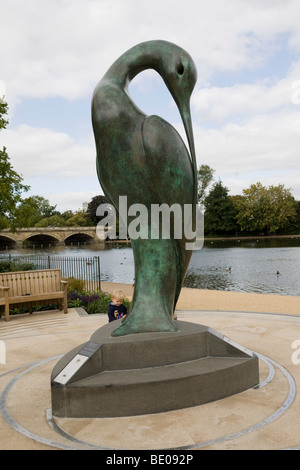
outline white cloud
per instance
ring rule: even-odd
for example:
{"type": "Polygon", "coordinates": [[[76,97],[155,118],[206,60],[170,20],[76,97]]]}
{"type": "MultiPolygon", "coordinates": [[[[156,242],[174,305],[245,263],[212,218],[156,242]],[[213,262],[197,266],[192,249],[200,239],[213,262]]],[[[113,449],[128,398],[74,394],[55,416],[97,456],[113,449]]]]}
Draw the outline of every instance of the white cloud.
{"type": "Polygon", "coordinates": [[[290,79],[280,80],[276,85],[267,83],[253,84],[236,84],[230,87],[216,87],[206,88],[196,91],[193,100],[193,104],[196,115],[201,121],[205,120],[209,120],[217,123],[221,123],[228,119],[244,118],[258,114],[267,113],[281,107],[292,107],[293,86],[294,81],[290,79]]]}
{"type": "Polygon", "coordinates": [[[92,139],[84,144],[79,144],[67,134],[53,131],[49,129],[40,128],[36,128],[26,125],[22,125],[15,128],[7,129],[1,133],[1,140],[6,147],[13,165],[17,172],[21,173],[25,180],[30,178],[46,176],[60,178],[70,178],[78,176],[87,176],[95,173],[95,156],[96,154],[95,145],[92,139]]]}
{"type": "Polygon", "coordinates": [[[165,39],[178,43],[189,51],[197,63],[200,83],[208,79],[216,72],[250,69],[262,63],[266,57],[274,52],[274,39],[281,34],[288,34],[290,47],[300,51],[300,36],[298,24],[300,5],[296,0],[264,2],[240,0],[226,0],[226,7],[223,0],[200,1],[191,0],[186,4],[179,0],[138,0],[60,0],[1,0],[1,22],[0,39],[3,46],[0,51],[1,79],[6,82],[8,96],[11,104],[23,96],[35,97],[61,96],[73,99],[89,94],[113,60],[128,48],[141,41],[157,38],[165,39]]]}
{"type": "Polygon", "coordinates": [[[289,109],[293,112],[295,104],[300,104],[300,61],[296,61],[291,66],[287,73],[285,78],[277,80],[267,78],[255,83],[237,83],[231,86],[223,87],[204,87],[195,91],[192,98],[193,108],[197,118],[203,121],[208,120],[219,124],[229,119],[244,119],[259,114],[278,112],[279,109],[284,110],[289,109]]]}
{"type": "MultiPolygon", "coordinates": [[[[12,112],[16,103],[24,98],[45,98],[57,96],[71,100],[85,97],[89,100],[98,81],[115,59],[130,47],[142,41],[157,38],[175,42],[187,50],[195,60],[198,71],[198,83],[192,98],[198,164],[205,163],[211,166],[233,194],[259,180],[266,184],[276,181],[294,189],[295,196],[300,200],[299,155],[300,105],[292,100],[294,84],[300,80],[300,61],[295,60],[287,70],[283,70],[278,80],[271,76],[246,81],[247,70],[254,78],[256,69],[261,68],[285,46],[294,57],[300,52],[300,4],[299,0],[216,0],[190,0],[186,2],[178,0],[82,0],[1,0],[1,18],[0,41],[3,46],[0,51],[0,97],[5,82],[8,103],[12,112]],[[242,72],[244,80],[231,86],[211,86],[215,78],[222,84],[222,75],[230,72],[232,77],[242,72]]],[[[70,181],[74,178],[95,175],[95,147],[92,135],[83,142],[64,133],[24,124],[1,132],[1,140],[7,148],[14,167],[25,179],[45,178],[70,181]]],[[[86,193],[63,192],[58,186],[51,193],[60,203],[80,207],[86,193]]],[[[139,90],[158,82],[151,73],[144,82],[136,81],[139,90]]]]}
{"type": "Polygon", "coordinates": [[[0,80],[0,101],[4,95],[5,96],[6,93],[6,89],[4,81],[0,80]]]}
{"type": "Polygon", "coordinates": [[[7,90],[13,101],[21,96],[34,97],[60,96],[74,99],[89,92],[91,87],[108,64],[107,60],[113,53],[113,45],[109,46],[111,26],[114,22],[118,32],[123,20],[122,15],[125,1],[85,1],[29,0],[25,2],[18,0],[2,0],[0,38],[5,47],[1,48],[0,60],[7,85],[7,90]]]}
{"type": "Polygon", "coordinates": [[[293,196],[300,200],[300,109],[295,109],[294,113],[284,113],[260,115],[253,117],[243,124],[234,124],[230,123],[219,129],[208,130],[200,127],[195,128],[196,149],[198,157],[198,164],[207,164],[215,170],[215,176],[219,177],[234,193],[234,188],[242,189],[253,183],[260,181],[268,186],[272,180],[294,189],[293,196]]]}
{"type": "Polygon", "coordinates": [[[75,211],[83,209],[83,202],[90,202],[93,197],[98,195],[103,194],[102,191],[75,191],[73,192],[46,192],[42,195],[51,202],[49,203],[57,206],[56,209],[62,212],[69,210],[75,211]]]}

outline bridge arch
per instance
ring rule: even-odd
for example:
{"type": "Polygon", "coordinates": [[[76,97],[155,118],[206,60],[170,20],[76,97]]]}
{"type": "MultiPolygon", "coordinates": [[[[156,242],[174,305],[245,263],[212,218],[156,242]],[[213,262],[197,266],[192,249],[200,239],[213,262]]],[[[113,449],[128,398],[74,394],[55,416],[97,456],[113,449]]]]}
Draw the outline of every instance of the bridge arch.
{"type": "Polygon", "coordinates": [[[93,237],[90,235],[86,233],[80,232],[76,232],[78,233],[73,233],[73,234],[67,237],[66,237],[64,241],[66,245],[74,245],[87,244],[91,244],[95,241],[93,237]]]}
{"type": "Polygon", "coordinates": [[[61,241],[52,235],[44,234],[38,234],[36,235],[32,235],[28,237],[23,240],[23,245],[30,247],[42,247],[56,245],[61,241]]]}
{"type": "Polygon", "coordinates": [[[12,248],[16,248],[15,247],[17,243],[16,240],[8,236],[6,236],[0,235],[0,250],[12,248]]]}
{"type": "Polygon", "coordinates": [[[13,232],[9,229],[0,230],[0,237],[5,237],[4,242],[7,240],[7,242],[3,244],[0,250],[6,247],[11,245],[35,247],[56,245],[84,244],[98,243],[99,239],[97,235],[96,227],[47,227],[43,228],[37,227],[30,227],[28,228],[20,228],[15,232],[13,232]]]}

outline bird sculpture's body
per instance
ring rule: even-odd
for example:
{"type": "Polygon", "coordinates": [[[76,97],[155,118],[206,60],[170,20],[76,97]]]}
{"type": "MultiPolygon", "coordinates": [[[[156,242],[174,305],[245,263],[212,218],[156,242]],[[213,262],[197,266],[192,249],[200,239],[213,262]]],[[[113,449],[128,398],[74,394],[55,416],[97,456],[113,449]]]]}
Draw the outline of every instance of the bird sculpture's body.
{"type": "MultiPolygon", "coordinates": [[[[152,204],[165,204],[169,207],[178,203],[183,209],[185,204],[192,204],[195,208],[197,193],[196,164],[189,104],[190,97],[196,81],[196,71],[194,63],[186,51],[171,43],[164,41],[148,41],[134,47],[122,55],[109,69],[95,89],[92,102],[92,120],[97,153],[97,170],[99,181],[108,200],[118,211],[119,196],[127,196],[128,208],[136,203],[144,205],[150,213],[152,204]],[[132,101],[128,92],[128,85],[137,74],[148,68],[153,68],[162,76],[177,105],[182,117],[190,149],[190,154],[181,138],[175,129],[159,116],[146,116],[132,101]]],[[[186,239],[184,233],[180,240],[171,235],[170,239],[165,239],[160,230],[160,236],[155,239],[151,238],[150,219],[144,228],[149,235],[147,238],[131,239],[135,266],[135,288],[130,312],[120,326],[113,331],[113,336],[150,332],[176,332],[177,327],[172,318],[192,251],[185,248],[186,239]]]]}

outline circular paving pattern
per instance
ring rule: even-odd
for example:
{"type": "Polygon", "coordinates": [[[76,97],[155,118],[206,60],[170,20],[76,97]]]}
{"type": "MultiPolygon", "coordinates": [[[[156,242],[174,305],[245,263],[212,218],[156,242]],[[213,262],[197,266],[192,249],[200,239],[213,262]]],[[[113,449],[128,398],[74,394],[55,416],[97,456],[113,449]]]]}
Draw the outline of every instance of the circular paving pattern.
{"type": "MultiPolygon", "coordinates": [[[[15,430],[36,441],[46,445],[60,449],[79,449],[86,448],[102,450],[108,450],[115,449],[115,447],[107,447],[95,444],[78,439],[62,429],[53,418],[50,409],[45,410],[48,424],[59,435],[69,441],[69,445],[54,441],[35,434],[28,429],[25,428],[12,417],[6,404],[10,392],[16,383],[18,381],[35,368],[40,367],[49,362],[60,358],[60,356],[55,356],[24,367],[24,370],[8,383],[3,392],[0,398],[0,410],[4,418],[15,430]]],[[[180,447],[172,448],[175,450],[181,450],[198,449],[206,447],[236,438],[255,431],[270,423],[285,413],[292,403],[296,392],[295,383],[292,377],[286,369],[271,359],[257,353],[260,360],[266,364],[269,370],[267,378],[254,389],[261,389],[271,383],[275,375],[275,368],[277,368],[283,373],[288,384],[288,395],[285,401],[270,415],[258,422],[250,426],[228,435],[206,441],[180,447]]]]}
{"type": "MultiPolygon", "coordinates": [[[[119,418],[91,419],[82,419],[58,418],[52,416],[51,409],[50,375],[55,363],[60,359],[61,355],[51,356],[8,371],[0,376],[6,383],[0,397],[0,411],[5,422],[15,431],[45,448],[68,450],[151,450],[180,450],[254,448],[259,441],[261,448],[298,449],[297,440],[287,440],[295,445],[285,446],[278,432],[274,438],[270,430],[274,426],[277,430],[284,419],[283,436],[291,415],[290,408],[295,405],[297,384],[285,363],[270,357],[271,346],[266,354],[256,353],[259,358],[260,382],[258,386],[227,398],[196,407],[149,415],[119,418]],[[262,445],[259,436],[260,430],[264,440],[262,445]],[[124,439],[115,438],[124,435],[124,439]]],[[[264,334],[262,324],[255,318],[252,325],[242,314],[238,322],[222,324],[223,330],[242,330],[247,333],[264,334]]],[[[300,317],[290,317],[286,321],[292,331],[300,322],[300,317]]],[[[279,323],[280,317],[274,320],[282,338],[285,334],[283,322],[279,323]]],[[[216,314],[216,318],[221,318],[220,313],[216,314]]],[[[189,319],[193,320],[194,312],[189,319]]],[[[51,335],[56,335],[52,330],[51,335]]]]}

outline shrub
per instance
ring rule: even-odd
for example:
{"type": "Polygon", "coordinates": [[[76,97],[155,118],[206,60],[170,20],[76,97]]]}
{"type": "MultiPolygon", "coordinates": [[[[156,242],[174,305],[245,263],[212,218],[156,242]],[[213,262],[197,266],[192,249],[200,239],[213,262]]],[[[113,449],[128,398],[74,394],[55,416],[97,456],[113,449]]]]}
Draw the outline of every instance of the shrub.
{"type": "Polygon", "coordinates": [[[8,272],[10,271],[11,263],[10,261],[3,261],[1,262],[0,263],[0,272],[8,272]]]}
{"type": "Polygon", "coordinates": [[[68,277],[70,278],[63,279],[66,280],[68,282],[67,289],[68,292],[75,291],[79,293],[83,293],[85,289],[85,281],[83,280],[72,277],[68,277]]]}
{"type": "MultiPolygon", "coordinates": [[[[68,306],[73,308],[80,307],[84,308],[85,311],[90,314],[99,313],[106,313],[108,309],[109,304],[111,301],[111,294],[106,293],[101,291],[97,292],[89,292],[81,293],[75,290],[71,290],[73,291],[68,292],[68,306]]],[[[130,304],[129,299],[125,298],[123,303],[128,309],[130,304]]]]}
{"type": "MultiPolygon", "coordinates": [[[[35,312],[42,311],[46,311],[56,309],[58,309],[58,304],[50,304],[46,305],[36,305],[32,307],[32,311],[35,312]]],[[[24,314],[30,312],[29,307],[20,307],[18,308],[10,309],[10,315],[24,314]]]]}
{"type": "Polygon", "coordinates": [[[85,311],[86,310],[88,314],[103,313],[105,312],[103,305],[102,299],[98,299],[86,305],[85,311]]]}
{"type": "Polygon", "coordinates": [[[10,272],[21,271],[34,270],[35,268],[34,264],[32,263],[19,261],[17,260],[6,260],[0,262],[0,272],[10,272]]]}
{"type": "Polygon", "coordinates": [[[87,307],[87,312],[91,314],[94,313],[107,313],[109,303],[111,302],[111,295],[107,293],[102,292],[98,300],[95,300],[90,303],[87,307]]]}
{"type": "Polygon", "coordinates": [[[80,299],[81,298],[77,298],[72,300],[68,299],[68,307],[71,308],[82,307],[83,305],[83,304],[80,299]]]}

